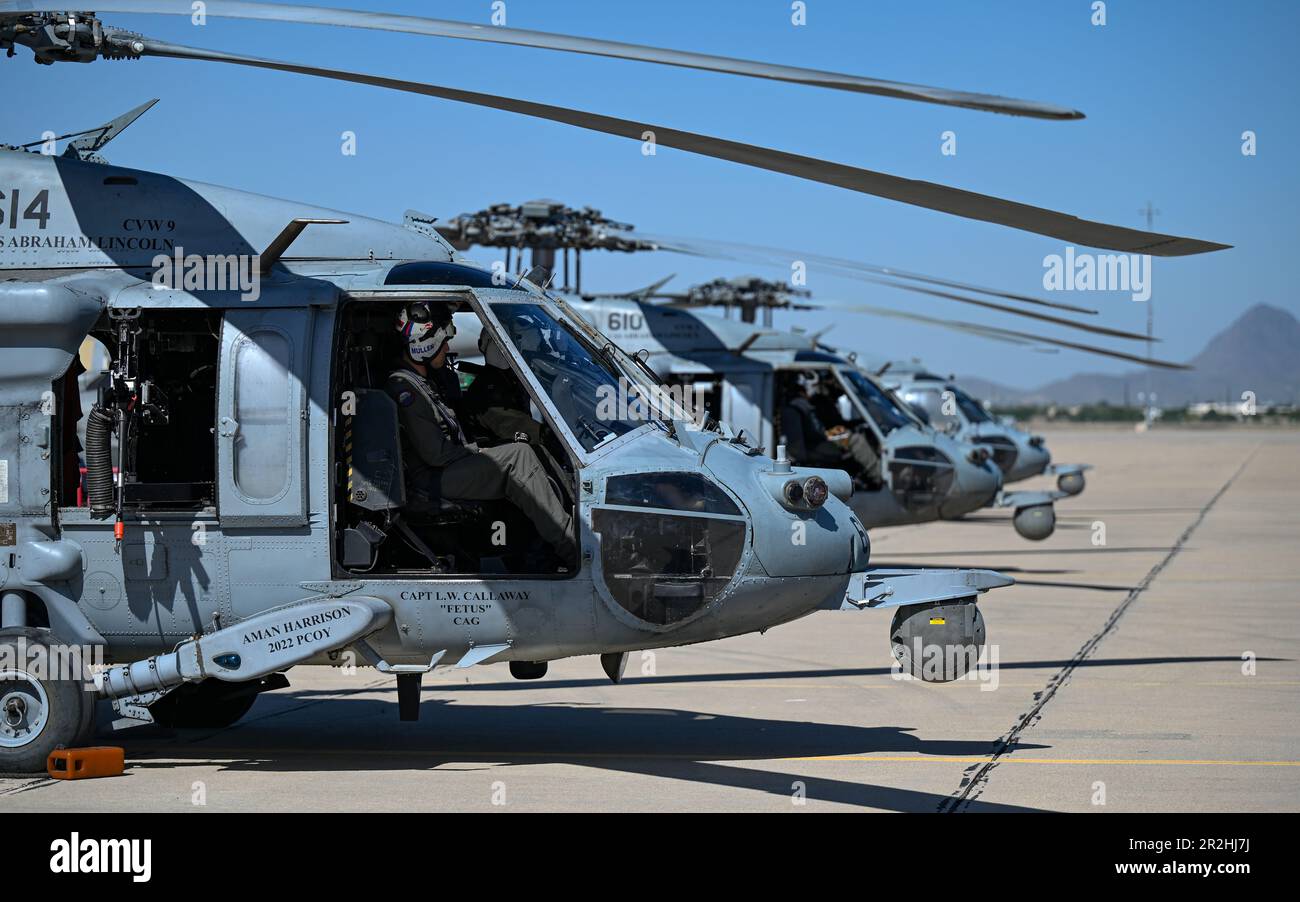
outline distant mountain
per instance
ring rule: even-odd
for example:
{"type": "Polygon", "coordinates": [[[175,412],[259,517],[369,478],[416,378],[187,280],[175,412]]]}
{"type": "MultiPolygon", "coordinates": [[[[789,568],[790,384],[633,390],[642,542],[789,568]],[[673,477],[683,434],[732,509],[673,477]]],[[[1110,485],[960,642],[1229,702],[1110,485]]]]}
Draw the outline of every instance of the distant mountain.
{"type": "MultiPolygon", "coordinates": [[[[1300,402],[1300,321],[1288,311],[1261,303],[1249,309],[1229,327],[1211,339],[1203,351],[1192,360],[1193,371],[1151,371],[1148,382],[1163,408],[1205,401],[1239,402],[1244,391],[1253,391],[1258,404],[1300,402]]],[[[1016,389],[976,377],[963,377],[962,384],[975,396],[998,403],[1045,403],[1076,404],[1105,402],[1137,406],[1139,392],[1147,391],[1148,371],[1136,370],[1122,375],[1082,373],[1029,390],[1016,389]]]]}

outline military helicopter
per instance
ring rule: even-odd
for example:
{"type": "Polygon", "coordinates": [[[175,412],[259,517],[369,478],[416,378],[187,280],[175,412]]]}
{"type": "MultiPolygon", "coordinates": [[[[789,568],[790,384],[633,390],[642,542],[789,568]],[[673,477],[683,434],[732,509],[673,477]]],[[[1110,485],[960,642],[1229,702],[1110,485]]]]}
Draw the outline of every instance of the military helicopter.
{"type": "MultiPolygon", "coordinates": [[[[974,666],[986,635],[978,595],[1012,581],[988,570],[872,570],[867,532],[849,506],[854,487],[844,471],[798,467],[723,422],[693,422],[645,367],[534,280],[474,266],[415,218],[397,224],[107,163],[102,149],[150,106],[145,104],[99,127],[69,135],[61,156],[16,147],[0,153],[0,614],[0,770],[41,770],[51,749],[83,742],[94,728],[94,700],[111,698],[123,724],[220,725],[235,721],[292,666],[359,660],[395,677],[402,719],[417,718],[421,675],[436,667],[508,662],[516,678],[540,678],[553,658],[592,654],[616,682],[631,650],[688,644],[769,628],[820,610],[891,609],[890,644],[903,669],[925,680],[954,680],[974,666]],[[534,412],[537,452],[557,499],[572,511],[574,555],[535,556],[537,529],[510,506],[437,498],[421,512],[410,508],[395,401],[379,387],[403,311],[418,303],[472,323],[534,412]],[[89,335],[112,356],[86,420],[84,495],[70,435],[80,417],[73,358],[89,335]],[[67,649],[97,649],[108,666],[87,680],[83,660],[68,668],[67,649]],[[612,393],[630,402],[602,407],[612,393]]],[[[97,13],[34,10],[32,0],[0,0],[0,48],[28,47],[41,64],[159,56],[251,66],[453,99],[642,140],[648,124],[374,75],[181,47],[109,26],[99,12],[193,13],[189,3],[103,1],[97,13]]],[[[205,14],[405,31],[571,50],[1043,118],[1076,118],[1077,112],[1049,105],[623,44],[382,14],[211,0],[205,14]]],[[[1004,200],[673,129],[655,128],[658,144],[1095,246],[1179,256],[1222,245],[1110,226],[1004,200]]]]}
{"type": "Polygon", "coordinates": [[[917,359],[886,363],[878,373],[918,414],[946,433],[988,447],[1006,482],[1016,482],[1040,475],[1056,476],[1058,489],[1064,497],[1081,494],[1086,484],[1084,473],[1093,467],[1087,464],[1054,464],[1043,436],[1027,432],[1007,418],[996,418],[980,403],[958,385],[952,376],[944,377],[931,372],[917,359]]]}

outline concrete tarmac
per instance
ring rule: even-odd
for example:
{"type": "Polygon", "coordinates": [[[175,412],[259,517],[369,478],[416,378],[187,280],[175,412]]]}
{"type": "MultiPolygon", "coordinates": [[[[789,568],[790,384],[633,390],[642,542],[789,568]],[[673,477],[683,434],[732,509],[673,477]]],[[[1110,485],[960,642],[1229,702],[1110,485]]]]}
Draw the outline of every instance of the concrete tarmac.
{"type": "MultiPolygon", "coordinates": [[[[886,612],[824,613],[754,636],[631,656],[625,683],[611,685],[593,657],[554,662],[542,681],[514,682],[503,664],[439,672],[426,678],[420,723],[398,722],[394,681],[373,671],[303,668],[290,672],[291,687],[262,696],[244,721],[217,731],[110,730],[103,715],[98,742],[125,746],[129,767],[123,777],[76,782],[0,777],[0,811],[1100,811],[1296,811],[1300,800],[1300,432],[1257,429],[1127,431],[1052,428],[1047,433],[1056,461],[1093,463],[1084,494],[1057,503],[1058,532],[1043,543],[1028,543],[1013,532],[1008,511],[986,511],[961,522],[872,531],[873,563],[986,567],[1014,576],[1018,585],[983,596],[991,666],[975,678],[937,686],[893,677],[886,612]]],[[[1022,486],[1050,488],[1043,478],[1022,486]]]]}

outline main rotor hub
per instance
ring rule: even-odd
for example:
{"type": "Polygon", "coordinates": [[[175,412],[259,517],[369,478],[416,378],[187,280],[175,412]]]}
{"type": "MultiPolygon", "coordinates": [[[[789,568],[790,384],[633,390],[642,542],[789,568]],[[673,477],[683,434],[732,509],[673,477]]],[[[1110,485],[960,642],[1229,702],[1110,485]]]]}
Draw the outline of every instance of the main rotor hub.
{"type": "Polygon", "coordinates": [[[552,200],[536,200],[517,206],[498,204],[476,212],[463,214],[437,226],[438,231],[452,245],[462,250],[472,245],[535,250],[608,250],[626,252],[656,250],[655,243],[626,235],[635,227],[608,218],[592,207],[574,208],[552,200]]]}
{"type": "Polygon", "coordinates": [[[798,289],[784,283],[753,276],[743,276],[736,278],[719,278],[707,283],[692,286],[687,293],[687,303],[691,306],[736,308],[740,309],[746,321],[753,321],[756,309],[782,309],[798,307],[791,299],[811,297],[811,292],[805,289],[798,289]]]}
{"type": "Polygon", "coordinates": [[[104,25],[93,12],[68,11],[32,12],[33,13],[0,23],[0,49],[5,49],[11,58],[15,53],[14,48],[19,43],[33,50],[35,63],[46,65],[61,62],[89,63],[101,57],[108,59],[136,59],[145,51],[143,35],[104,25]]]}

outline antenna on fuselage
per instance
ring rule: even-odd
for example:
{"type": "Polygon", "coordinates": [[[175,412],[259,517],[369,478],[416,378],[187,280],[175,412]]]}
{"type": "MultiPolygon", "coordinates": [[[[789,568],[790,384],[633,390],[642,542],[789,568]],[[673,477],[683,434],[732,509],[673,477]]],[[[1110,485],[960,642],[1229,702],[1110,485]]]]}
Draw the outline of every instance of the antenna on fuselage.
{"type": "Polygon", "coordinates": [[[28,149],[45,144],[50,140],[58,141],[72,138],[62,155],[91,162],[106,162],[98,156],[97,152],[160,101],[154,98],[115,118],[106,124],[90,129],[58,136],[51,139],[45,138],[19,146],[24,149],[28,149]]]}

